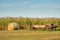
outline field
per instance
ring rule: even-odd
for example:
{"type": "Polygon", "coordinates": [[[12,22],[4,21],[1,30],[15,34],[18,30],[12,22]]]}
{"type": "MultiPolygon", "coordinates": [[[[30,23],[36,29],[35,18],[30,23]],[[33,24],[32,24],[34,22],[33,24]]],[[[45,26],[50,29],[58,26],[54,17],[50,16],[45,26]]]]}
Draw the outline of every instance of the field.
{"type": "Polygon", "coordinates": [[[60,31],[43,31],[31,30],[20,30],[8,31],[4,30],[6,31],[0,31],[0,40],[60,40],[60,31]]]}

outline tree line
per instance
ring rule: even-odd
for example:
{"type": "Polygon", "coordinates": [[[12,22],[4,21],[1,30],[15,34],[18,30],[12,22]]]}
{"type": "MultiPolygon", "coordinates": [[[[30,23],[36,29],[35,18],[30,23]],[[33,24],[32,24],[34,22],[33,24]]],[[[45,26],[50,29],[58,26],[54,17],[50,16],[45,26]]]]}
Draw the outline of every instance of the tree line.
{"type": "Polygon", "coordinates": [[[20,25],[18,26],[23,25],[25,29],[28,29],[30,25],[31,24],[35,24],[40,25],[44,24],[51,23],[58,25],[59,28],[60,26],[60,18],[53,18],[55,17],[49,18],[34,18],[24,17],[26,18],[22,17],[0,17],[0,30],[7,30],[8,24],[12,22],[15,22],[19,24],[20,25]]]}

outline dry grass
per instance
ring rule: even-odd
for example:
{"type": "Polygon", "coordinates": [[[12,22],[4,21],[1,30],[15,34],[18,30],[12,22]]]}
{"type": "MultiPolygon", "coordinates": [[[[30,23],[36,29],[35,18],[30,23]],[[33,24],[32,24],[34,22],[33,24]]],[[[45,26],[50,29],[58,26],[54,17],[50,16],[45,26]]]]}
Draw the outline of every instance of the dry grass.
{"type": "Polygon", "coordinates": [[[0,31],[0,40],[60,40],[60,32],[58,31],[39,31],[27,30],[19,30],[15,31],[0,31]]]}

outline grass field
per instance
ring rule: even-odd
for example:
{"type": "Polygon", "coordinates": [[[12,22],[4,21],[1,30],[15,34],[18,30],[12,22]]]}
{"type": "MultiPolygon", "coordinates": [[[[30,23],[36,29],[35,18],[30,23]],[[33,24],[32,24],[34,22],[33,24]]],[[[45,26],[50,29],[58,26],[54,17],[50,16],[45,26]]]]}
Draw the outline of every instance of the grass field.
{"type": "Polygon", "coordinates": [[[60,31],[40,31],[28,30],[16,30],[14,31],[0,31],[0,40],[60,40],[60,31]]]}

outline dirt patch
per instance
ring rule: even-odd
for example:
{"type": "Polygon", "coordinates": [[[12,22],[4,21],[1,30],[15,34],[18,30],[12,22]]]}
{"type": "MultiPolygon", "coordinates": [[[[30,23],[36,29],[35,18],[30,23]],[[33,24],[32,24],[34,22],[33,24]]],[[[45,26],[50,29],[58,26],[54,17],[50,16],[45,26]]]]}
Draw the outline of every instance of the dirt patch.
{"type": "Polygon", "coordinates": [[[57,35],[53,36],[49,36],[44,38],[44,40],[49,40],[54,39],[58,40],[56,39],[60,39],[60,34],[59,36],[57,35]]]}

